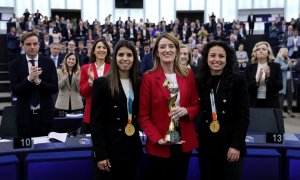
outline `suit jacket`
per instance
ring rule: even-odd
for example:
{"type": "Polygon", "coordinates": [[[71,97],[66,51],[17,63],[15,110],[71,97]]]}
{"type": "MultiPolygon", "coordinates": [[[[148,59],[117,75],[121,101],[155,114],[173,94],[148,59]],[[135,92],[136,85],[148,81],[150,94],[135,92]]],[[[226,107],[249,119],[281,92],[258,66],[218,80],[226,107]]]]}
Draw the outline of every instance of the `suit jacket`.
{"type": "Polygon", "coordinates": [[[7,48],[13,50],[17,49],[19,45],[19,37],[16,36],[11,33],[8,33],[7,36],[7,48]]]}
{"type": "MultiPolygon", "coordinates": [[[[170,94],[167,88],[163,87],[163,84],[166,79],[165,75],[161,66],[160,66],[154,71],[145,73],[142,78],[140,94],[140,112],[138,120],[142,129],[147,135],[146,149],[148,153],[152,155],[166,158],[170,157],[170,146],[160,145],[157,142],[164,137],[169,127],[170,121],[168,105],[168,98],[170,98],[170,94]]],[[[187,108],[188,115],[180,118],[179,122],[181,137],[181,139],[187,142],[182,144],[182,148],[183,152],[189,152],[198,147],[198,142],[195,130],[194,121],[199,115],[199,109],[198,95],[195,78],[191,70],[186,78],[177,74],[176,76],[180,91],[180,106],[187,108]]]]}
{"type": "Polygon", "coordinates": [[[70,110],[76,110],[81,109],[83,108],[83,104],[82,99],[79,93],[79,83],[80,73],[73,74],[71,83],[70,85],[69,79],[67,74],[67,76],[63,73],[61,69],[59,69],[57,70],[58,80],[58,85],[59,91],[55,106],[58,109],[69,110],[69,106],[70,100],[71,102],[71,108],[70,110]]]}
{"type": "MultiPolygon", "coordinates": [[[[292,36],[290,37],[288,37],[287,46],[287,47],[289,51],[289,56],[293,56],[292,55],[294,51],[294,37],[292,36]]],[[[300,51],[300,36],[297,36],[297,43],[296,44],[298,48],[298,51],[300,51]]]]}
{"type": "MultiPolygon", "coordinates": [[[[98,76],[95,64],[93,63],[89,63],[91,64],[87,64],[81,67],[80,80],[80,95],[86,99],[85,109],[84,112],[83,122],[88,123],[90,123],[90,117],[91,99],[92,88],[89,84],[88,81],[89,77],[88,74],[88,70],[89,66],[91,66],[93,70],[94,75],[94,79],[98,78],[98,76]]],[[[104,71],[103,75],[107,74],[109,70],[110,64],[105,63],[104,71]]]]}
{"type": "Polygon", "coordinates": [[[143,60],[140,67],[140,77],[142,77],[144,73],[153,68],[152,53],[150,53],[145,55],[144,54],[143,60]]]}
{"type": "Polygon", "coordinates": [[[120,80],[118,81],[120,90],[120,92],[113,97],[109,88],[108,82],[105,77],[100,77],[94,81],[92,93],[91,110],[91,132],[94,152],[94,156],[97,162],[103,160],[108,159],[117,161],[130,160],[137,160],[143,153],[141,141],[139,135],[139,126],[137,120],[138,111],[139,95],[138,86],[133,84],[134,98],[132,106],[132,123],[135,128],[135,133],[131,136],[127,136],[124,130],[128,122],[127,99],[120,80]]]}
{"type": "Polygon", "coordinates": [[[291,82],[291,87],[290,91],[293,92],[294,92],[294,86],[293,73],[292,73],[294,66],[289,67],[286,60],[279,57],[277,57],[275,61],[275,62],[280,64],[281,71],[282,73],[282,77],[283,87],[279,92],[279,94],[281,94],[285,95],[287,92],[287,75],[288,71],[292,72],[290,74],[291,78],[290,76],[291,82]]]}
{"type": "MultiPolygon", "coordinates": [[[[279,103],[279,96],[278,92],[283,88],[282,81],[282,76],[280,66],[278,63],[268,63],[268,65],[270,69],[270,75],[268,79],[266,81],[267,88],[266,97],[266,108],[280,108],[279,103]]],[[[249,103],[250,107],[256,107],[257,93],[258,87],[259,87],[257,83],[256,82],[256,75],[258,64],[256,63],[254,64],[248,64],[246,67],[245,72],[246,76],[249,95],[249,103]]]]}
{"type": "Polygon", "coordinates": [[[41,114],[41,123],[48,124],[51,126],[54,116],[54,104],[52,98],[52,94],[55,94],[58,90],[58,83],[56,69],[54,63],[50,59],[45,57],[39,56],[38,62],[38,66],[42,68],[43,72],[40,76],[41,82],[39,85],[36,85],[29,81],[28,82],[27,76],[29,75],[28,68],[28,63],[25,56],[23,56],[11,63],[9,68],[10,72],[10,81],[11,89],[13,93],[17,98],[16,107],[16,112],[17,124],[19,131],[19,135],[24,133],[25,134],[30,132],[31,126],[31,117],[30,104],[32,89],[36,86],[38,90],[39,94],[39,98],[41,114]]]}
{"type": "Polygon", "coordinates": [[[253,18],[251,21],[251,15],[248,15],[247,22],[248,20],[249,25],[249,29],[254,29],[254,24],[256,20],[255,16],[253,14],[253,18]]]}
{"type": "Polygon", "coordinates": [[[199,148],[199,154],[204,156],[207,155],[220,155],[226,157],[229,148],[232,147],[240,150],[242,156],[246,154],[246,148],[245,139],[249,122],[249,109],[247,87],[246,81],[244,76],[238,75],[233,81],[230,79],[221,77],[219,82],[220,82],[218,90],[215,94],[215,102],[217,113],[217,118],[220,124],[220,129],[218,133],[212,133],[209,127],[212,120],[212,115],[210,95],[211,88],[207,86],[203,86],[199,85],[200,105],[202,109],[199,128],[198,132],[199,142],[201,145],[199,148]]]}
{"type": "MultiPolygon", "coordinates": [[[[60,69],[64,59],[65,54],[61,55],[60,53],[58,56],[57,62],[57,66],[55,65],[57,69],[60,69]]],[[[54,63],[53,59],[51,59],[51,53],[49,57],[54,63]]]]}

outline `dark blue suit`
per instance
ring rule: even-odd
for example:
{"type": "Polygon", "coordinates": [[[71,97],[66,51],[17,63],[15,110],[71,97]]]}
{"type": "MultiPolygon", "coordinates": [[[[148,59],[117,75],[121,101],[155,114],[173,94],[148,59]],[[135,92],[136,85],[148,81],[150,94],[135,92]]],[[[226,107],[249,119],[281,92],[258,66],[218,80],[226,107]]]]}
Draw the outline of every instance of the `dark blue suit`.
{"type": "Polygon", "coordinates": [[[52,98],[52,94],[55,94],[58,90],[58,82],[56,70],[54,63],[48,58],[43,57],[39,56],[38,62],[38,66],[42,68],[42,74],[40,75],[41,83],[38,85],[33,84],[32,82],[28,81],[27,76],[29,75],[28,68],[28,63],[25,56],[22,56],[11,63],[9,68],[10,72],[10,77],[11,89],[13,93],[17,98],[16,107],[16,115],[17,121],[18,133],[20,137],[25,136],[32,136],[32,121],[30,99],[31,101],[32,88],[36,87],[39,94],[40,113],[40,117],[39,122],[41,125],[41,132],[40,136],[46,135],[51,131],[51,127],[54,116],[54,104],[52,98]]]}
{"type": "Polygon", "coordinates": [[[11,61],[18,57],[19,51],[20,49],[19,44],[20,42],[19,37],[16,36],[11,33],[8,33],[7,36],[7,41],[8,57],[9,61],[11,61]]]}
{"type": "Polygon", "coordinates": [[[153,68],[152,53],[150,53],[145,55],[144,56],[144,57],[140,67],[140,72],[139,70],[140,74],[140,76],[141,78],[143,74],[149,70],[153,68]]]}

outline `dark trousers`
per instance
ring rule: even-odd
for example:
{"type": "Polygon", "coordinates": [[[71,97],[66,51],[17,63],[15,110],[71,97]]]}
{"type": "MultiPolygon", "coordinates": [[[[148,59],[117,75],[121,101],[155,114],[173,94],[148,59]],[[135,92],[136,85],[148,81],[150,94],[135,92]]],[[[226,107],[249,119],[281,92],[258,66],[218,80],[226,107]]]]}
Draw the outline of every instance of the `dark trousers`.
{"type": "Polygon", "coordinates": [[[215,155],[204,154],[203,156],[199,157],[199,163],[201,180],[240,180],[242,179],[243,169],[243,158],[241,158],[236,162],[228,162],[226,158],[226,157],[215,155]]]}
{"type": "Polygon", "coordinates": [[[32,111],[31,109],[30,125],[27,127],[19,127],[18,125],[18,131],[19,137],[32,137],[47,136],[52,130],[52,124],[50,123],[44,123],[42,122],[40,110],[32,111]]]}
{"type": "Polygon", "coordinates": [[[293,51],[293,54],[289,57],[292,59],[298,59],[300,56],[300,50],[296,51],[293,51]]]}
{"type": "Polygon", "coordinates": [[[147,154],[148,155],[145,155],[141,162],[142,162],[138,171],[138,175],[137,179],[142,180],[150,180],[161,179],[168,180],[166,179],[175,180],[185,180],[186,178],[189,163],[191,154],[191,152],[186,153],[182,151],[182,147],[179,145],[172,145],[171,148],[171,154],[169,158],[163,158],[147,154]]]}
{"type": "Polygon", "coordinates": [[[259,108],[267,108],[266,99],[256,99],[256,106],[254,107],[259,108]]]}
{"type": "Polygon", "coordinates": [[[253,28],[249,28],[249,35],[253,35],[253,28]]]}
{"type": "Polygon", "coordinates": [[[94,174],[93,179],[96,180],[123,180],[121,179],[128,180],[135,180],[136,178],[136,174],[137,170],[138,160],[129,160],[125,161],[119,160],[110,160],[111,165],[110,172],[101,170],[97,167],[97,163],[94,159],[93,168],[94,166],[94,174]]]}

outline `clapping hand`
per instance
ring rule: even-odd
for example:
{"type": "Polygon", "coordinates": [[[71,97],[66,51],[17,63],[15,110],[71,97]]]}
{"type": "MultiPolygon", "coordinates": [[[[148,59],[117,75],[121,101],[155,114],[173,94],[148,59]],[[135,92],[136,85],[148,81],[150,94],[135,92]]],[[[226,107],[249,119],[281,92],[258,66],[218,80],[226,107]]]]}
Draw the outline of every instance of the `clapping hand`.
{"type": "Polygon", "coordinates": [[[263,68],[262,69],[265,74],[265,78],[268,78],[270,75],[270,70],[269,66],[267,66],[263,68]]]}
{"type": "Polygon", "coordinates": [[[94,79],[94,74],[91,64],[90,64],[88,68],[88,74],[90,81],[93,81],[94,79]]]}

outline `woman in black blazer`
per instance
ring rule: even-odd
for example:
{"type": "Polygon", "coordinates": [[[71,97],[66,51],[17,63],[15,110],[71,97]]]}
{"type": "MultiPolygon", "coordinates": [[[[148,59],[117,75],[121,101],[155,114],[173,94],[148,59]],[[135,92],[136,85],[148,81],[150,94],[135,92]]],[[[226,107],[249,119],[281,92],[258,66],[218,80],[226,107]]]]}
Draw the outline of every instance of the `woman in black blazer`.
{"type": "Polygon", "coordinates": [[[200,146],[198,150],[201,179],[206,180],[224,179],[233,180],[241,179],[243,170],[243,158],[246,153],[245,139],[249,121],[249,113],[248,96],[246,82],[244,76],[240,75],[235,57],[235,51],[223,41],[212,41],[205,46],[202,51],[203,60],[200,66],[200,70],[198,86],[200,99],[201,115],[198,133],[199,142],[200,146]]]}
{"type": "Polygon", "coordinates": [[[249,95],[249,99],[250,107],[267,108],[280,108],[279,99],[279,91],[283,88],[282,81],[282,75],[279,63],[274,63],[275,59],[273,54],[272,49],[268,42],[261,41],[255,44],[253,49],[252,54],[251,64],[248,64],[245,70],[249,95]]]}
{"type": "Polygon", "coordinates": [[[139,135],[139,127],[137,121],[139,103],[138,68],[138,60],[136,51],[134,45],[128,41],[123,40],[118,42],[115,48],[113,57],[108,74],[93,81],[91,109],[91,132],[93,144],[93,155],[95,171],[94,179],[111,179],[115,180],[120,179],[135,179],[136,171],[138,162],[143,152],[141,142],[139,135]]]}

